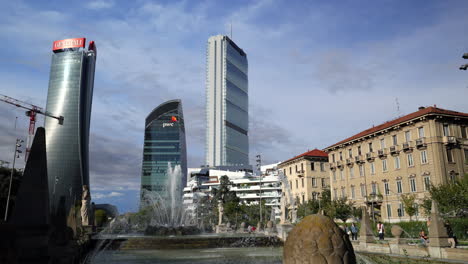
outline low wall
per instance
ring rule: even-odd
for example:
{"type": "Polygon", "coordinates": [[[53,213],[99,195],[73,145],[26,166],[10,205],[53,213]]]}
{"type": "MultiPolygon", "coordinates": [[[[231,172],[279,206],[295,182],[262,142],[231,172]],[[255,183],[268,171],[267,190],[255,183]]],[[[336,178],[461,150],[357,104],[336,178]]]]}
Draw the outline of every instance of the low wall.
{"type": "Polygon", "coordinates": [[[453,260],[457,261],[461,261],[461,263],[465,263],[468,258],[468,249],[452,248],[425,247],[418,245],[397,244],[393,241],[389,241],[389,243],[363,243],[352,241],[353,247],[356,252],[370,253],[389,254],[399,255],[404,256],[415,257],[441,259],[453,260]]]}

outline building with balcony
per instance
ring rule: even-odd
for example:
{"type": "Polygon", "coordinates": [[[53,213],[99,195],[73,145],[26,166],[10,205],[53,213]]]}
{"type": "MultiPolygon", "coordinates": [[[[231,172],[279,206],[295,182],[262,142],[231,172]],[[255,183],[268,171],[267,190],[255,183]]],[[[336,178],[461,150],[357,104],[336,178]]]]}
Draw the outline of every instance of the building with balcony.
{"type": "MultiPolygon", "coordinates": [[[[357,206],[365,205],[377,209],[371,211],[385,221],[394,222],[401,220],[410,220],[405,211],[401,199],[401,194],[414,194],[418,205],[428,194],[428,189],[431,184],[437,185],[447,183],[461,177],[468,172],[468,139],[467,135],[468,119],[468,114],[439,108],[435,107],[420,107],[418,111],[368,129],[330,146],[325,149],[328,153],[330,161],[330,177],[331,195],[334,200],[345,196],[357,206]]],[[[425,219],[422,210],[418,210],[416,217],[420,219],[425,219]]]]}
{"type": "MultiPolygon", "coordinates": [[[[278,164],[278,169],[282,171],[289,184],[291,196],[301,203],[313,199],[318,199],[323,190],[329,187],[328,159],[328,155],[326,152],[316,149],[313,150],[306,152],[278,164]]],[[[287,186],[283,186],[283,188],[287,188],[287,186]]]]}

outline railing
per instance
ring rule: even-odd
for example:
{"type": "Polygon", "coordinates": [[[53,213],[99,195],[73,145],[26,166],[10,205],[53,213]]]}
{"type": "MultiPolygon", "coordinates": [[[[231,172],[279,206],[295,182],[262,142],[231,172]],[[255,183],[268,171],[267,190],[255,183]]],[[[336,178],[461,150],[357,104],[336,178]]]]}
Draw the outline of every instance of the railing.
{"type": "Polygon", "coordinates": [[[382,150],[378,150],[378,156],[381,157],[385,157],[387,155],[386,151],[387,153],[386,149],[380,149],[382,150]]]}
{"type": "Polygon", "coordinates": [[[418,138],[420,139],[416,139],[416,147],[418,148],[422,148],[427,146],[425,138],[418,138]]]}
{"type": "Polygon", "coordinates": [[[396,146],[391,146],[390,149],[390,153],[393,154],[398,154],[399,153],[398,146],[394,145],[396,146]]]}
{"type": "Polygon", "coordinates": [[[409,141],[404,143],[403,142],[402,147],[403,151],[407,152],[408,151],[412,150],[413,146],[412,141],[409,141]]]}
{"type": "Polygon", "coordinates": [[[444,136],[443,138],[443,142],[446,146],[447,145],[457,144],[457,139],[453,136],[444,136]]]}
{"type": "Polygon", "coordinates": [[[366,158],[367,160],[371,160],[375,159],[375,154],[372,152],[368,152],[370,153],[366,153],[366,158]]]}

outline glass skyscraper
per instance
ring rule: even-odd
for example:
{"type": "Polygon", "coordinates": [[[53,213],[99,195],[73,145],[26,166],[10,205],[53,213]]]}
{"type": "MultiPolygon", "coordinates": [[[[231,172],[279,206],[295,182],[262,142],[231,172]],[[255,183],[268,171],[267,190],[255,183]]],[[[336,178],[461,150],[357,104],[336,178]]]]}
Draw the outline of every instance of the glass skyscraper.
{"type": "Polygon", "coordinates": [[[83,184],[89,186],[89,160],[88,155],[89,135],[96,56],[96,47],[93,40],[86,51],[85,46],[85,38],[61,40],[54,42],[47,99],[46,111],[65,117],[62,126],[55,119],[45,118],[47,162],[49,193],[52,214],[55,214],[58,207],[62,207],[67,215],[71,206],[81,200],[83,184]]]}
{"type": "Polygon", "coordinates": [[[207,123],[206,134],[205,161],[207,166],[249,166],[248,116],[248,63],[246,53],[233,42],[229,37],[221,35],[209,37],[207,49],[207,68],[206,91],[206,117],[207,123]]]}
{"type": "Polygon", "coordinates": [[[141,187],[142,193],[144,190],[156,192],[162,197],[167,197],[168,171],[168,164],[173,168],[177,165],[181,165],[182,177],[180,191],[180,196],[182,196],[182,191],[185,186],[187,177],[187,168],[186,145],[184,121],[182,109],[182,105],[180,100],[170,100],[156,107],[148,116],[145,123],[145,132],[141,181],[141,187]]]}

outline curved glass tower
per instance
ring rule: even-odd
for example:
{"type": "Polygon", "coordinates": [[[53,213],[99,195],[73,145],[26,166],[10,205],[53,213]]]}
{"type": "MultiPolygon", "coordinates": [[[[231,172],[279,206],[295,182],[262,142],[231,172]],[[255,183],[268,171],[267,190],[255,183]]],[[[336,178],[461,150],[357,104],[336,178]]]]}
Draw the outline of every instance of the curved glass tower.
{"type": "Polygon", "coordinates": [[[94,42],[90,42],[88,50],[85,49],[85,38],[63,40],[54,42],[49,84],[48,90],[46,111],[65,118],[62,126],[56,120],[49,118],[45,118],[46,142],[49,194],[52,214],[57,213],[56,209],[59,207],[65,209],[61,213],[68,213],[71,205],[81,200],[82,190],[83,185],[89,185],[89,164],[88,153],[89,135],[96,55],[96,49],[94,42]]]}
{"type": "Polygon", "coordinates": [[[207,69],[206,92],[206,118],[207,122],[205,155],[206,153],[206,165],[213,166],[243,166],[248,167],[249,161],[248,120],[248,62],[246,53],[240,48],[230,39],[226,36],[218,35],[209,38],[207,50],[207,69]]]}
{"type": "Polygon", "coordinates": [[[160,105],[153,110],[146,119],[141,182],[141,191],[146,190],[156,192],[162,197],[168,197],[168,167],[169,163],[173,168],[177,165],[181,165],[182,176],[180,190],[180,196],[182,196],[182,191],[186,183],[187,175],[187,168],[186,145],[184,121],[182,109],[182,105],[180,100],[170,100],[160,105]]]}

